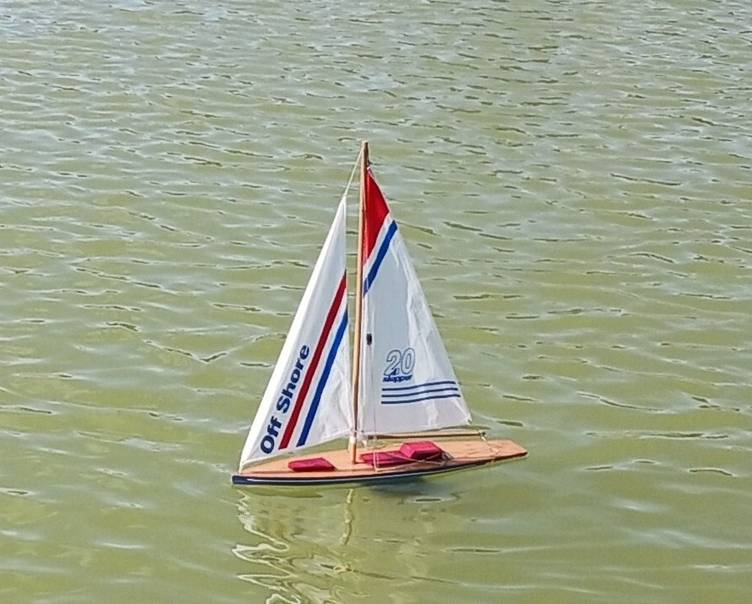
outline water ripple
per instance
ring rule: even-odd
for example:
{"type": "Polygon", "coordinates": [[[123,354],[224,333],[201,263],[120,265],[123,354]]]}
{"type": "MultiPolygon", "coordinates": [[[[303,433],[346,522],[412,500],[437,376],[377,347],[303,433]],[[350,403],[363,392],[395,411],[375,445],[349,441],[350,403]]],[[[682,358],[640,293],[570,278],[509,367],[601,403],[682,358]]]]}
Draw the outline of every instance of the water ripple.
{"type": "Polygon", "coordinates": [[[750,7],[735,0],[675,7],[659,2],[509,3],[335,3],[316,0],[300,5],[117,0],[113,2],[8,2],[0,8],[1,68],[0,350],[3,475],[6,601],[131,600],[136,591],[155,601],[343,601],[349,599],[474,602],[507,599],[629,602],[742,601],[749,591],[748,527],[749,339],[752,162],[748,72],[750,7]],[[361,137],[372,142],[372,161],[403,232],[476,419],[531,448],[526,463],[406,488],[287,496],[230,491],[227,478],[300,296],[361,137]]]}

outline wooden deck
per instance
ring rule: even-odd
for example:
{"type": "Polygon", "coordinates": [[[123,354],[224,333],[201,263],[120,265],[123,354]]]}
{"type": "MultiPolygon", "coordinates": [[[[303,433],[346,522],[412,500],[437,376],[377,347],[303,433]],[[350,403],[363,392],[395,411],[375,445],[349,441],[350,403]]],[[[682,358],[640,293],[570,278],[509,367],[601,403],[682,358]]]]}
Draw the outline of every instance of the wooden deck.
{"type": "MultiPolygon", "coordinates": [[[[409,479],[489,464],[526,456],[528,451],[510,440],[454,440],[430,439],[445,451],[445,459],[433,461],[415,461],[396,466],[377,468],[363,462],[351,463],[349,451],[342,449],[292,457],[278,458],[245,469],[232,477],[234,484],[239,486],[268,485],[317,485],[378,482],[409,479]],[[304,459],[322,456],[335,466],[335,470],[308,472],[295,472],[289,469],[287,464],[294,459],[304,459]]],[[[388,443],[378,450],[396,450],[404,442],[427,440],[423,437],[388,443]]]]}

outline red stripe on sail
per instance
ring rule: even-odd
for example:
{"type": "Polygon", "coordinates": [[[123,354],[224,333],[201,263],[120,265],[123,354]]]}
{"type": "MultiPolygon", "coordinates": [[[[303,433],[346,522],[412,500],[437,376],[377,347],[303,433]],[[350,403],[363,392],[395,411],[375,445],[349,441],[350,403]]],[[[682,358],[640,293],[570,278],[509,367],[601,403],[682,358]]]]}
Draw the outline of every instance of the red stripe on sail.
{"type": "Polygon", "coordinates": [[[362,261],[365,266],[374,249],[380,231],[389,213],[389,207],[370,169],[368,169],[365,180],[365,191],[364,228],[362,261]]]}
{"type": "Polygon", "coordinates": [[[325,345],[330,333],[343,297],[345,292],[346,282],[345,275],[343,275],[336,292],[328,313],[320,336],[310,364],[297,396],[296,401],[279,445],[279,450],[286,449],[294,431],[312,381],[325,345]]]}

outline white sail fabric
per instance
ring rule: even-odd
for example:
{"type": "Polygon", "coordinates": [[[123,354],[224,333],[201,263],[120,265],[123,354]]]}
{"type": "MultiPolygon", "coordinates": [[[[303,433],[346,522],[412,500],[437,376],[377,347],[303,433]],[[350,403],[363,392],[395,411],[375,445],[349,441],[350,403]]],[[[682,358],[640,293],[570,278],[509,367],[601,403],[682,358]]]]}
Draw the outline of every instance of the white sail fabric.
{"type": "Polygon", "coordinates": [[[345,222],[346,214],[345,193],[319,256],[245,443],[240,460],[241,469],[249,463],[325,442],[348,435],[352,424],[349,347],[347,333],[347,321],[345,222]]]}
{"type": "Polygon", "coordinates": [[[360,410],[358,418],[358,431],[361,436],[380,433],[401,433],[468,424],[471,417],[403,240],[373,177],[369,171],[366,184],[365,234],[363,247],[364,301],[362,341],[360,410]]]}

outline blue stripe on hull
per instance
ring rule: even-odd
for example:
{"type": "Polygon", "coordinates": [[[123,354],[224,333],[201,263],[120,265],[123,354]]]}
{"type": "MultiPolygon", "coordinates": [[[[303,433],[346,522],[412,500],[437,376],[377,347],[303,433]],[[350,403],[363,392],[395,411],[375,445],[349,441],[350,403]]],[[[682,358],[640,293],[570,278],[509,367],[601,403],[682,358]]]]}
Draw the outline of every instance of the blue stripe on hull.
{"type": "Polygon", "coordinates": [[[318,486],[349,484],[372,484],[393,482],[418,478],[501,462],[513,459],[517,457],[525,457],[527,453],[516,456],[499,459],[486,459],[470,462],[464,464],[409,471],[381,473],[377,474],[362,476],[306,478],[299,475],[288,478],[275,478],[253,477],[233,474],[232,481],[235,486],[318,486]]]}

